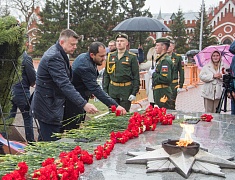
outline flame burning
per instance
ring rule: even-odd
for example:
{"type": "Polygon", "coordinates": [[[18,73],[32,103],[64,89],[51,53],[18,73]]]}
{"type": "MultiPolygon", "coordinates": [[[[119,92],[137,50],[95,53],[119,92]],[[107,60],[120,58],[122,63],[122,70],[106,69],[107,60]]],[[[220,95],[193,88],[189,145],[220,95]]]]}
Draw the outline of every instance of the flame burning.
{"type": "Polygon", "coordinates": [[[183,139],[181,139],[177,142],[176,143],[177,146],[182,146],[186,147],[193,142],[193,138],[192,140],[191,135],[194,131],[194,126],[192,125],[187,124],[183,124],[181,123],[180,125],[183,129],[185,132],[185,138],[183,139]]]}

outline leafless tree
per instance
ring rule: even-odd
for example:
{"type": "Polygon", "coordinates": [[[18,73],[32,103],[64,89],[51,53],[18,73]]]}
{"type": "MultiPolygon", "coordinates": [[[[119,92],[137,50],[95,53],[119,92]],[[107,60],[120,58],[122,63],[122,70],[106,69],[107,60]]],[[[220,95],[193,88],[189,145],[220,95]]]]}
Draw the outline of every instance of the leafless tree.
{"type": "Polygon", "coordinates": [[[24,17],[26,23],[28,23],[29,19],[31,15],[34,11],[37,6],[40,5],[41,0],[8,0],[10,8],[19,10],[21,12],[24,17]]]}
{"type": "Polygon", "coordinates": [[[6,16],[10,14],[10,10],[8,5],[6,4],[8,3],[5,3],[0,0],[0,16],[6,16]]]}

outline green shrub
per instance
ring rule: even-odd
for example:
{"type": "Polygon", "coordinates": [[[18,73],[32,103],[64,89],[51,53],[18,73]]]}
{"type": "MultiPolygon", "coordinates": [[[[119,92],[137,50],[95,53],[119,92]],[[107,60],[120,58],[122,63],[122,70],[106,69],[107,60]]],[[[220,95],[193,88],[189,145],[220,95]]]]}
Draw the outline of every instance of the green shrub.
{"type": "MultiPolygon", "coordinates": [[[[13,17],[12,16],[8,16],[6,17],[0,17],[0,107],[0,122],[2,125],[2,117],[6,117],[8,114],[11,108],[11,88],[12,84],[18,79],[17,73],[19,75],[21,65],[20,62],[20,56],[22,55],[23,51],[25,36],[25,29],[19,25],[17,20],[13,17]]],[[[1,125],[0,128],[1,130],[1,125]]]]}

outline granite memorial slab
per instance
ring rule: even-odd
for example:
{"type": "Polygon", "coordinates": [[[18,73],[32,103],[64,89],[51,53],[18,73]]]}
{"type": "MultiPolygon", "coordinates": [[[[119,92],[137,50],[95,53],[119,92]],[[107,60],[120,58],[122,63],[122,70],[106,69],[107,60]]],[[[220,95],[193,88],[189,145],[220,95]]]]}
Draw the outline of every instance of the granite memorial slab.
{"type": "MultiPolygon", "coordinates": [[[[170,126],[165,126],[158,124],[156,130],[145,132],[135,139],[133,139],[124,144],[116,144],[114,149],[108,158],[97,161],[90,165],[85,165],[85,172],[80,176],[80,180],[127,180],[131,179],[136,180],[154,180],[159,179],[170,180],[174,179],[178,180],[185,179],[211,179],[220,180],[224,179],[233,180],[235,176],[234,162],[235,148],[235,116],[224,114],[212,114],[214,118],[213,118],[212,122],[199,121],[197,124],[193,124],[194,128],[194,132],[191,139],[200,144],[200,148],[197,154],[193,157],[187,157],[187,164],[190,168],[181,167],[181,163],[177,163],[184,155],[171,155],[168,157],[163,151],[162,142],[168,139],[180,139],[183,135],[183,131],[178,122],[170,126]],[[150,155],[157,155],[157,160],[148,155],[150,155]],[[138,159],[139,157],[145,157],[147,152],[147,159],[138,159]],[[161,149],[159,155],[158,157],[157,149],[161,149]],[[136,164],[138,160],[142,164],[136,164]],[[179,166],[183,170],[179,171],[179,166]]],[[[176,116],[176,119],[200,117],[201,113],[186,113],[179,111],[168,111],[176,116]]]]}

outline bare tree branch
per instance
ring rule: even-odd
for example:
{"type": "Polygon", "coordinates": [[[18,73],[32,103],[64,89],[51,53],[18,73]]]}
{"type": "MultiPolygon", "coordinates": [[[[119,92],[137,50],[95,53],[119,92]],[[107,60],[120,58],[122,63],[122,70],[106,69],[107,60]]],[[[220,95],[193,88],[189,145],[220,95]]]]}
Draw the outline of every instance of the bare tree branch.
{"type": "Polygon", "coordinates": [[[10,8],[19,10],[22,14],[23,15],[26,22],[27,24],[29,20],[29,18],[32,14],[36,8],[36,5],[37,7],[40,3],[40,0],[10,0],[9,2],[8,0],[10,8]]]}

